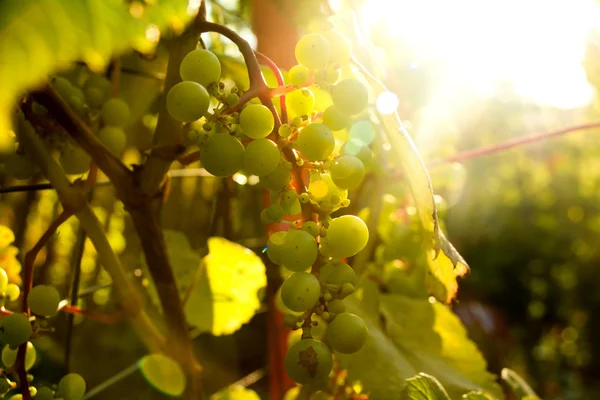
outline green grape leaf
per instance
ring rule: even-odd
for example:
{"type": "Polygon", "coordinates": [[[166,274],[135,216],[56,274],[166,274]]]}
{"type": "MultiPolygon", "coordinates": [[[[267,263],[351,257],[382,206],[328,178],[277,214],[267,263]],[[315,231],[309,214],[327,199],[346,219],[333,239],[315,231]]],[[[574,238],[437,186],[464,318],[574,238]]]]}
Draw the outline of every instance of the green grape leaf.
{"type": "MultiPolygon", "coordinates": [[[[444,290],[438,290],[432,293],[441,301],[449,302],[455,297],[457,286],[456,278],[462,276],[468,271],[468,265],[448,240],[440,229],[433,189],[428,171],[413,140],[403,124],[398,113],[386,114],[377,113],[377,117],[381,121],[387,140],[391,146],[390,164],[401,167],[403,176],[411,190],[420,218],[424,230],[427,234],[428,239],[426,243],[427,249],[433,249],[433,258],[430,264],[432,276],[444,286],[444,290]],[[446,257],[441,257],[442,253],[446,257]]],[[[353,43],[364,43],[364,39],[360,38],[359,29],[353,14],[343,14],[333,18],[336,25],[353,43]]],[[[365,69],[359,68],[359,73],[374,83],[373,88],[376,97],[388,91],[386,87],[365,69]]],[[[364,50],[368,55],[370,50],[365,47],[364,50]]]]}
{"type": "Polygon", "coordinates": [[[529,396],[534,400],[539,398],[535,392],[526,382],[523,378],[514,371],[505,367],[501,372],[501,378],[507,385],[516,396],[518,398],[525,398],[529,396]]]}
{"type": "Polygon", "coordinates": [[[143,357],[138,363],[138,367],[144,377],[150,385],[161,392],[170,396],[180,396],[184,391],[186,384],[186,377],[180,365],[170,358],[162,354],[153,354],[143,357]]]}
{"type": "Polygon", "coordinates": [[[210,400],[260,400],[260,398],[256,392],[250,389],[240,386],[231,386],[214,394],[210,398],[210,400]]]}
{"type": "Polygon", "coordinates": [[[162,29],[169,27],[180,33],[197,11],[189,8],[189,0],[156,0],[150,5],[140,2],[137,8],[122,0],[38,0],[24,1],[10,0],[0,2],[0,55],[0,80],[2,87],[0,94],[0,134],[6,135],[10,129],[10,112],[16,98],[26,90],[44,82],[48,74],[64,68],[74,61],[83,60],[93,71],[102,71],[114,55],[119,54],[131,48],[146,53],[153,49],[162,29]]]}
{"type": "Polygon", "coordinates": [[[398,295],[382,294],[379,297],[379,312],[373,314],[371,305],[367,309],[357,294],[345,299],[348,311],[358,315],[365,320],[369,330],[369,337],[364,347],[353,355],[338,355],[342,366],[347,369],[350,382],[359,381],[371,400],[396,398],[405,385],[405,380],[413,377],[421,372],[433,375],[438,379],[452,398],[460,398],[466,391],[483,390],[501,399],[503,394],[495,381],[494,375],[486,371],[486,362],[475,346],[468,338],[465,330],[460,321],[448,307],[438,302],[431,303],[428,299],[417,299],[398,295]]]}
{"type": "Polygon", "coordinates": [[[485,392],[481,391],[472,391],[467,393],[462,396],[462,400],[495,400],[492,396],[485,392]]]}
{"type": "Polygon", "coordinates": [[[406,380],[406,384],[400,395],[400,400],[451,400],[444,388],[439,381],[432,376],[421,372],[420,374],[412,378],[406,380]]]}

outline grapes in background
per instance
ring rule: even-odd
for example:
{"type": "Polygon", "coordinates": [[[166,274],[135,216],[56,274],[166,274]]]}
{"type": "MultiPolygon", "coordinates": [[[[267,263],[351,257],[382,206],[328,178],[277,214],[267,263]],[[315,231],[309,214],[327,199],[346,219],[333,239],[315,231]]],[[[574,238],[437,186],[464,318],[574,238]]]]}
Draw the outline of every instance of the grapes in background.
{"type": "Polygon", "coordinates": [[[196,82],[190,81],[184,81],[176,84],[171,88],[167,94],[166,101],[167,112],[175,119],[181,122],[192,122],[202,117],[208,110],[210,99],[208,92],[203,86],[196,82]]]}
{"type": "MultiPolygon", "coordinates": [[[[7,344],[3,349],[1,355],[1,360],[5,367],[10,367],[15,363],[17,356],[18,348],[12,349],[7,344]]],[[[25,369],[28,370],[32,368],[35,363],[37,356],[35,348],[31,342],[27,342],[26,352],[25,359],[25,369]]]]}
{"type": "Polygon", "coordinates": [[[119,127],[125,126],[129,120],[130,112],[128,104],[123,100],[119,98],[112,98],[105,103],[102,107],[101,113],[104,124],[119,127]]]}
{"type": "Polygon", "coordinates": [[[98,134],[98,138],[107,150],[116,157],[120,157],[125,149],[127,140],[125,131],[121,127],[113,126],[105,126],[100,130],[98,134]]]}
{"type": "Polygon", "coordinates": [[[210,173],[215,176],[223,177],[227,176],[231,176],[240,170],[243,167],[244,147],[240,141],[236,138],[227,133],[218,132],[212,135],[200,149],[200,159],[204,168],[210,173]]]}
{"type": "Polygon", "coordinates": [[[365,169],[363,163],[356,157],[347,155],[336,158],[332,163],[330,167],[330,174],[334,183],[339,187],[343,189],[355,189],[360,186],[365,175],[365,169]]]}
{"type": "Polygon", "coordinates": [[[58,292],[54,287],[46,285],[38,285],[33,287],[28,296],[28,304],[32,313],[41,316],[48,317],[53,315],[57,312],[60,301],[60,296],[58,292]]]}
{"type": "Polygon", "coordinates": [[[103,104],[109,100],[110,96],[111,86],[111,82],[106,78],[102,76],[94,75],[88,78],[83,88],[83,92],[85,97],[85,100],[88,105],[93,108],[100,108],[103,104]]]}
{"type": "Polygon", "coordinates": [[[295,56],[298,63],[309,69],[317,69],[324,68],[329,60],[330,54],[331,53],[328,42],[323,36],[316,34],[310,34],[302,37],[297,43],[295,49],[295,56]]]}
{"type": "Polygon", "coordinates": [[[5,293],[6,296],[8,297],[9,301],[14,301],[18,299],[20,295],[20,289],[17,285],[13,283],[9,283],[6,288],[5,293]]]}
{"type": "Polygon", "coordinates": [[[5,174],[16,179],[23,180],[28,179],[35,175],[38,171],[38,169],[34,162],[25,154],[18,152],[7,157],[3,163],[4,169],[5,174]]]}
{"type": "Polygon", "coordinates": [[[69,143],[63,148],[59,157],[59,162],[66,174],[75,175],[83,174],[89,170],[91,158],[82,148],[77,145],[69,143]]]}
{"type": "Polygon", "coordinates": [[[326,40],[328,42],[330,50],[330,56],[329,61],[335,63],[341,64],[342,65],[347,64],[350,60],[352,55],[351,52],[351,45],[348,39],[339,31],[335,29],[331,29],[322,33],[322,35],[326,40]]]}
{"type": "Polygon", "coordinates": [[[48,387],[44,386],[39,388],[35,397],[35,400],[50,400],[54,399],[54,392],[48,387]]]}
{"type": "Polygon", "coordinates": [[[310,123],[302,129],[300,131],[296,145],[305,158],[311,161],[322,161],[327,159],[333,151],[335,146],[335,140],[332,132],[326,125],[319,123],[310,123]]]}
{"type": "Polygon", "coordinates": [[[329,127],[333,131],[338,131],[348,127],[351,122],[351,118],[347,115],[339,110],[335,105],[330,105],[324,112],[322,118],[323,123],[329,127]]]}
{"type": "Polygon", "coordinates": [[[271,133],[274,128],[274,118],[270,110],[263,105],[257,104],[249,104],[241,112],[239,118],[239,123],[243,133],[247,136],[253,139],[259,139],[267,137],[271,133]]]}
{"type": "Polygon", "coordinates": [[[288,72],[288,76],[290,83],[296,86],[300,86],[305,84],[308,80],[309,76],[309,70],[305,66],[301,65],[292,66],[288,72]]]}
{"type": "Polygon", "coordinates": [[[347,78],[337,83],[333,88],[331,93],[334,104],[340,111],[348,115],[355,115],[366,109],[368,102],[368,91],[365,85],[357,79],[351,78],[347,78]]]}
{"type": "Polygon", "coordinates": [[[343,354],[351,354],[360,350],[366,341],[368,335],[368,331],[365,323],[361,318],[353,314],[344,312],[337,315],[329,324],[326,331],[326,338],[333,350],[343,354]]]}
{"type": "Polygon", "coordinates": [[[0,340],[2,340],[9,345],[13,347],[18,346],[26,342],[30,337],[32,333],[32,329],[30,321],[26,314],[22,313],[15,313],[4,317],[0,322],[0,340]]]}
{"type": "Polygon", "coordinates": [[[79,374],[75,373],[69,373],[60,379],[56,393],[57,398],[59,397],[65,400],[81,400],[85,394],[86,388],[86,383],[84,379],[79,374]]]}
{"type": "Polygon", "coordinates": [[[180,65],[180,75],[183,81],[193,81],[207,88],[210,83],[219,81],[221,74],[221,65],[217,56],[211,51],[203,49],[195,49],[186,55],[183,59],[180,65]]]}

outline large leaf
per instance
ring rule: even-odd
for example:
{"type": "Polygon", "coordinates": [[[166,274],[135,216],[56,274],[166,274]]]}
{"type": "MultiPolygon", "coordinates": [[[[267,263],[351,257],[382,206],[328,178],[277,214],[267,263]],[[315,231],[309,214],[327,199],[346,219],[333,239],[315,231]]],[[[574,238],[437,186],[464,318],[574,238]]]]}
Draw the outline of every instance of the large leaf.
{"type": "MultiPolygon", "coordinates": [[[[426,244],[428,248],[432,248],[434,256],[430,263],[432,276],[443,285],[443,290],[438,290],[432,293],[440,300],[446,302],[451,301],[455,296],[457,287],[456,278],[463,275],[469,270],[465,261],[448,240],[440,229],[432,185],[427,169],[412,138],[404,126],[397,112],[385,115],[378,114],[378,118],[381,122],[386,133],[386,139],[391,146],[393,156],[390,161],[402,169],[404,179],[408,182],[424,229],[429,240],[426,244]],[[439,257],[442,253],[446,257],[439,257]]],[[[350,40],[354,44],[365,43],[365,39],[361,37],[359,29],[353,14],[349,13],[333,18],[336,25],[350,40]]],[[[375,98],[388,91],[384,85],[365,69],[359,69],[361,74],[374,83],[373,90],[375,98]]],[[[362,51],[368,54],[369,49],[363,47],[362,51]]]]}
{"type": "Polygon", "coordinates": [[[359,381],[372,400],[396,398],[405,385],[405,380],[411,378],[421,372],[435,376],[445,388],[453,399],[458,399],[466,392],[476,390],[484,390],[502,399],[501,390],[495,382],[495,377],[486,371],[486,363],[474,344],[468,339],[466,332],[460,321],[449,308],[438,302],[432,303],[426,299],[412,299],[404,296],[383,294],[379,298],[379,313],[367,312],[355,296],[346,300],[348,310],[362,317],[368,325],[369,338],[365,347],[355,354],[346,356],[339,355],[344,367],[348,369],[349,379],[359,381]],[[379,318],[383,316],[383,323],[379,323],[379,318]]]}
{"type": "Polygon", "coordinates": [[[0,135],[7,135],[10,128],[9,113],[17,96],[26,90],[43,82],[49,74],[67,66],[73,61],[82,60],[95,70],[102,70],[114,55],[131,48],[145,53],[155,47],[158,30],[168,27],[181,31],[197,10],[188,10],[189,0],[157,0],[148,5],[132,8],[124,0],[5,0],[0,3],[0,80],[2,87],[0,94],[0,135]]]}
{"type": "Polygon", "coordinates": [[[420,374],[406,381],[406,385],[402,391],[400,397],[401,400],[450,400],[450,399],[444,388],[436,378],[430,375],[420,373],[420,374]]]}

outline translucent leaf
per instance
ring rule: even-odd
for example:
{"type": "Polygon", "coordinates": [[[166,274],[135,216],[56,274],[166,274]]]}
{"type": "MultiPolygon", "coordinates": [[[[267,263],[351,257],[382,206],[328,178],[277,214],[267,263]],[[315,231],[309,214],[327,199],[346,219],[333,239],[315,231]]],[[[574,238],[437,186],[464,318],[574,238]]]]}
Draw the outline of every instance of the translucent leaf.
{"type": "Polygon", "coordinates": [[[256,392],[250,389],[245,388],[241,386],[233,386],[225,389],[216,393],[210,397],[210,400],[260,400],[260,398],[256,392]]]}
{"type": "Polygon", "coordinates": [[[410,379],[406,380],[406,385],[400,395],[400,400],[450,400],[449,396],[439,381],[432,376],[421,372],[420,374],[410,379]]]}
{"type": "Polygon", "coordinates": [[[130,6],[123,0],[33,0],[29,1],[0,1],[0,80],[2,87],[0,94],[0,135],[7,135],[10,129],[9,113],[16,98],[24,91],[43,82],[47,76],[77,60],[85,61],[94,71],[102,70],[114,55],[133,48],[141,52],[147,52],[154,48],[161,30],[168,27],[180,32],[197,10],[188,10],[188,0],[158,0],[149,5],[137,1],[138,6],[130,6]]]}
{"type": "Polygon", "coordinates": [[[185,388],[186,382],[185,374],[179,364],[167,356],[160,354],[152,354],[142,358],[138,365],[142,374],[149,384],[161,392],[170,396],[178,396],[182,394],[185,388]]]}

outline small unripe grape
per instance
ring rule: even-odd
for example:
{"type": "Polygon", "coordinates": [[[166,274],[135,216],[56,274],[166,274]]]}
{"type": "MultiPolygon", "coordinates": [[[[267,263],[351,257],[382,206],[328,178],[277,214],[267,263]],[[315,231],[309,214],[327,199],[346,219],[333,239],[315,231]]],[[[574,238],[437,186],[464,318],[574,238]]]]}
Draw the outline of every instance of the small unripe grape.
{"type": "Polygon", "coordinates": [[[292,205],[298,198],[298,194],[297,194],[296,190],[292,189],[285,192],[282,197],[282,204],[284,207],[288,207],[292,205]]]}
{"type": "Polygon", "coordinates": [[[354,115],[363,111],[366,107],[368,103],[368,91],[365,85],[357,79],[349,78],[336,83],[331,93],[334,104],[340,111],[349,115],[354,115]]]}
{"type": "Polygon", "coordinates": [[[282,285],[281,290],[281,297],[283,302],[290,310],[299,312],[308,310],[316,304],[319,298],[321,291],[320,285],[318,279],[312,274],[304,272],[296,272],[287,278],[282,285]]]}
{"type": "Polygon", "coordinates": [[[285,325],[291,329],[297,329],[298,317],[292,314],[286,314],[283,319],[283,321],[284,325],[285,325]]]}
{"type": "Polygon", "coordinates": [[[32,329],[31,324],[26,314],[20,313],[14,313],[3,318],[0,322],[0,339],[12,347],[18,346],[26,342],[30,337],[32,333],[32,329]]]}
{"type": "Polygon", "coordinates": [[[214,82],[218,82],[221,75],[221,65],[217,56],[211,51],[203,49],[195,49],[187,54],[183,59],[180,65],[180,75],[183,81],[193,81],[205,87],[214,82]]]}
{"type": "MultiPolygon", "coordinates": [[[[2,362],[5,367],[10,367],[15,363],[17,356],[18,349],[11,349],[9,345],[6,345],[3,349],[1,355],[2,362]]],[[[36,359],[36,350],[31,342],[27,342],[25,361],[25,369],[28,370],[32,368],[35,363],[36,359]]]]}
{"type": "Polygon", "coordinates": [[[304,204],[308,204],[306,203],[310,202],[310,196],[306,193],[301,193],[299,197],[299,201],[304,204]]]}
{"type": "Polygon", "coordinates": [[[317,223],[313,221],[307,221],[302,225],[301,229],[311,234],[315,238],[319,235],[320,229],[317,223]]]}
{"type": "Polygon", "coordinates": [[[314,108],[315,104],[315,99],[314,94],[310,90],[306,88],[302,88],[291,92],[287,94],[285,100],[287,108],[291,116],[309,115],[314,108]]]}
{"type": "MultiPolygon", "coordinates": [[[[7,378],[3,377],[1,377],[0,380],[0,394],[6,394],[12,387],[10,382],[7,378]]],[[[37,397],[36,400],[38,400],[37,397]]]]}
{"type": "Polygon", "coordinates": [[[342,189],[356,189],[361,184],[365,174],[365,168],[362,162],[357,157],[349,155],[336,158],[331,165],[330,172],[331,177],[336,186],[342,189]]]}
{"type": "Polygon", "coordinates": [[[48,387],[40,387],[37,392],[36,397],[35,395],[35,400],[50,400],[54,399],[54,392],[48,387]]]}
{"type": "Polygon", "coordinates": [[[296,143],[298,148],[304,157],[312,161],[322,161],[328,158],[334,150],[335,144],[335,139],[330,129],[326,125],[319,123],[310,123],[300,131],[298,139],[296,143]]]}
{"type": "Polygon", "coordinates": [[[324,124],[328,126],[332,131],[338,131],[348,127],[351,122],[351,118],[347,115],[339,110],[335,105],[331,105],[324,111],[322,119],[324,124]]]}
{"type": "Polygon", "coordinates": [[[9,281],[8,280],[8,276],[6,272],[3,268],[0,268],[0,293],[4,293],[7,287],[9,281]]]}
{"type": "Polygon", "coordinates": [[[345,305],[341,299],[334,299],[330,301],[329,301],[327,305],[327,309],[332,313],[335,314],[339,314],[344,312],[346,308],[345,305]]]}
{"type": "Polygon", "coordinates": [[[354,293],[355,291],[355,286],[350,283],[347,282],[343,284],[342,285],[339,292],[339,297],[343,299],[344,298],[354,293]]]}
{"type": "Polygon", "coordinates": [[[197,82],[189,81],[184,81],[176,84],[172,87],[167,94],[166,101],[167,112],[176,120],[182,122],[192,122],[202,117],[208,110],[210,99],[209,95],[205,88],[197,82]]]}
{"type": "Polygon", "coordinates": [[[302,339],[289,348],[284,361],[286,371],[289,377],[296,382],[301,384],[305,384],[327,378],[331,370],[333,363],[331,352],[327,346],[320,341],[313,339],[302,339]]]}
{"type": "Polygon", "coordinates": [[[28,304],[31,312],[37,315],[48,317],[53,315],[57,312],[60,301],[60,296],[58,292],[54,287],[46,285],[38,285],[33,287],[28,296],[28,304]]]}
{"type": "Polygon", "coordinates": [[[113,126],[106,126],[102,128],[98,134],[98,138],[107,150],[115,156],[118,157],[122,154],[125,149],[126,145],[126,134],[121,127],[113,126]]]}
{"type": "Polygon", "coordinates": [[[14,301],[18,299],[20,295],[20,289],[17,285],[13,283],[9,283],[6,288],[5,293],[6,296],[8,297],[9,301],[14,301]]]}
{"type": "Polygon", "coordinates": [[[239,103],[239,95],[238,95],[234,93],[229,93],[226,98],[226,102],[228,106],[233,106],[239,103]]]}
{"type": "Polygon", "coordinates": [[[249,137],[255,139],[259,139],[267,137],[270,134],[274,127],[274,118],[270,110],[262,104],[249,104],[240,112],[239,122],[244,134],[249,137]]]}
{"type": "Polygon", "coordinates": [[[91,158],[82,148],[76,145],[67,145],[62,151],[59,158],[59,162],[66,174],[70,174],[77,175],[82,174],[88,171],[89,169],[91,158]]]}
{"type": "Polygon", "coordinates": [[[118,126],[122,126],[126,125],[129,119],[130,113],[129,107],[127,103],[123,100],[119,98],[112,98],[105,103],[102,107],[102,116],[103,122],[107,125],[118,126]]]}
{"type": "Polygon", "coordinates": [[[331,50],[327,41],[323,36],[316,34],[309,34],[301,38],[296,45],[295,50],[295,55],[298,62],[309,69],[317,69],[325,67],[329,60],[331,50]]]}
{"type": "Polygon", "coordinates": [[[368,334],[367,326],[361,318],[353,314],[344,312],[337,315],[329,324],[327,328],[326,335],[328,341],[332,348],[336,351],[343,354],[351,354],[360,350],[363,346],[367,338],[368,334]]]}
{"type": "Polygon", "coordinates": [[[279,137],[280,136],[284,138],[288,137],[292,134],[293,130],[293,128],[288,124],[281,124],[278,130],[279,137]]]}
{"type": "Polygon", "coordinates": [[[275,222],[280,222],[285,214],[284,210],[282,206],[278,204],[271,204],[265,209],[266,213],[266,215],[269,219],[270,221],[275,222]]]}
{"type": "Polygon", "coordinates": [[[291,67],[288,73],[289,80],[292,84],[296,86],[300,86],[306,83],[308,79],[309,75],[309,70],[305,66],[301,65],[296,65],[291,67]]]}
{"type": "Polygon", "coordinates": [[[56,395],[57,397],[61,397],[65,400],[81,400],[85,394],[86,388],[86,383],[84,379],[79,374],[73,373],[69,373],[61,378],[58,384],[56,395]]]}

